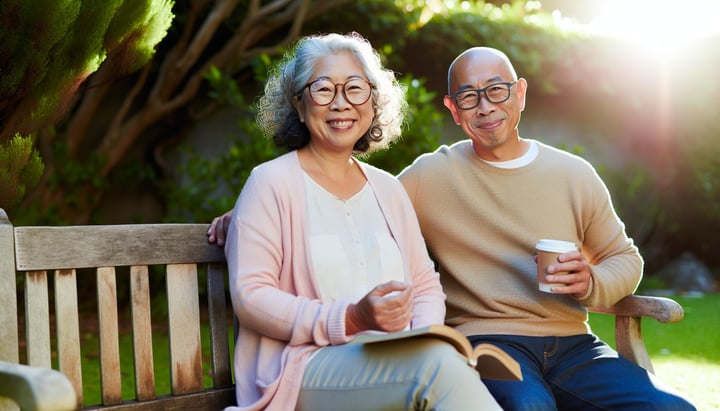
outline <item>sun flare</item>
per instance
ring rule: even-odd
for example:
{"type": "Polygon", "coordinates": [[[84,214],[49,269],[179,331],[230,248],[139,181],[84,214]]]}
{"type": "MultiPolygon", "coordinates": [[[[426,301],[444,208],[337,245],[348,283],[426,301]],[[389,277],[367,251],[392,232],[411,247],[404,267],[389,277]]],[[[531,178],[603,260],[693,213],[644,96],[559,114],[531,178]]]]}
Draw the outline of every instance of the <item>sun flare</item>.
{"type": "Polygon", "coordinates": [[[608,0],[603,3],[603,9],[589,24],[589,31],[597,35],[619,38],[658,52],[672,52],[681,48],[690,42],[707,37],[720,34],[720,28],[716,23],[717,17],[720,13],[720,1],[714,0],[690,0],[686,1],[672,0],[608,0]]]}

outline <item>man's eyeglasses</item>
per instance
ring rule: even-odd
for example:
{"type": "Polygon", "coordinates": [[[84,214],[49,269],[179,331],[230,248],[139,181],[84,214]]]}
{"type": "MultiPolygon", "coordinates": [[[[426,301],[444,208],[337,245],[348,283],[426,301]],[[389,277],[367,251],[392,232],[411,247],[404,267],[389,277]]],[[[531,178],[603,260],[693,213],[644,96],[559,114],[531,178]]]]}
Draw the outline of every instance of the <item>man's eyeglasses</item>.
{"type": "Polygon", "coordinates": [[[296,94],[300,96],[305,88],[309,89],[310,96],[317,105],[324,106],[329,104],[335,99],[337,92],[337,87],[341,85],[344,98],[352,105],[360,105],[366,103],[370,97],[373,85],[365,80],[357,78],[351,79],[343,83],[336,84],[325,78],[321,78],[309,83],[296,94]]]}
{"type": "Polygon", "coordinates": [[[516,82],[503,82],[493,84],[481,89],[467,89],[456,92],[451,96],[458,108],[462,110],[467,110],[475,108],[479,105],[482,95],[484,95],[488,102],[497,104],[504,102],[509,99],[511,88],[516,82]]]}

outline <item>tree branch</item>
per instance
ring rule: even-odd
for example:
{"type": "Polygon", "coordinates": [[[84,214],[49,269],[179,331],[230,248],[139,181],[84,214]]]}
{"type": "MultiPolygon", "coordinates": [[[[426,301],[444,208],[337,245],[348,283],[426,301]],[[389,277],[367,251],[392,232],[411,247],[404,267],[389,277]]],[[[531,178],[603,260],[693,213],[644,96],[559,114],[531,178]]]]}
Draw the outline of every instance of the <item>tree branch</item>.
{"type": "MultiPolygon", "coordinates": [[[[276,54],[280,51],[277,43],[274,47],[249,48],[253,45],[259,43],[264,37],[290,22],[291,26],[289,33],[279,42],[283,47],[297,37],[303,24],[310,16],[314,16],[338,5],[349,2],[349,0],[330,0],[320,1],[316,4],[310,0],[278,0],[264,6],[257,0],[250,0],[249,12],[244,22],[227,42],[223,48],[197,67],[198,60],[223,22],[231,15],[238,0],[217,0],[214,4],[213,9],[192,38],[188,37],[187,44],[179,43],[164,57],[155,85],[143,107],[131,118],[124,118],[137,91],[128,95],[126,102],[103,139],[100,148],[101,153],[107,156],[108,160],[101,173],[106,176],[122,159],[147,128],[157,121],[189,104],[197,95],[204,81],[204,75],[213,66],[226,69],[234,60],[236,69],[232,72],[238,71],[247,66],[250,57],[263,53],[276,54]],[[185,82],[182,88],[178,88],[183,78],[185,82]]],[[[206,3],[202,2],[193,7],[189,22],[193,22],[206,3]]]]}

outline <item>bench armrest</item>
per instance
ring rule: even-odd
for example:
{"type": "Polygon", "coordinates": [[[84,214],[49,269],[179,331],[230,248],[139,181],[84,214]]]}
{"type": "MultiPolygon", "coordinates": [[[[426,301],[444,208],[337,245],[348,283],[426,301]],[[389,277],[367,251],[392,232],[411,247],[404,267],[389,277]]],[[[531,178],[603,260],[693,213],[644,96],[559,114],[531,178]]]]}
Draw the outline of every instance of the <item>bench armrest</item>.
{"type": "Polygon", "coordinates": [[[58,411],[73,410],[77,408],[77,402],[74,388],[68,379],[58,371],[45,368],[40,368],[0,361],[0,398],[10,398],[19,406],[22,411],[58,411]]]}
{"type": "Polygon", "coordinates": [[[615,315],[615,339],[616,349],[619,354],[641,366],[650,372],[654,372],[649,356],[642,338],[641,323],[642,317],[650,317],[660,322],[667,323],[679,322],[683,319],[684,313],[682,306],[671,298],[631,295],[625,297],[612,307],[608,308],[589,308],[593,312],[615,315]]]}
{"type": "Polygon", "coordinates": [[[609,314],[634,317],[650,317],[660,322],[667,323],[679,322],[683,319],[684,311],[681,305],[675,301],[669,298],[634,295],[630,295],[625,297],[612,307],[608,308],[590,308],[590,311],[609,314]]]}

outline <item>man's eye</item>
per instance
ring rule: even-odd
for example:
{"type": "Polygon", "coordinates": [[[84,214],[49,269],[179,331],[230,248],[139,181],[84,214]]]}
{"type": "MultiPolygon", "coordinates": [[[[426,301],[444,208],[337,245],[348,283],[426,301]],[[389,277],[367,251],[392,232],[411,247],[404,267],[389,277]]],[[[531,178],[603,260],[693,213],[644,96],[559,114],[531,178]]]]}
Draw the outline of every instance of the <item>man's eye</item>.
{"type": "Polygon", "coordinates": [[[494,94],[504,93],[506,90],[506,88],[504,86],[500,85],[493,85],[495,86],[491,86],[487,89],[486,90],[487,93],[494,94]]]}
{"type": "Polygon", "coordinates": [[[466,93],[458,94],[457,99],[462,101],[470,99],[474,99],[476,98],[476,94],[473,92],[470,92],[466,93]]]}

